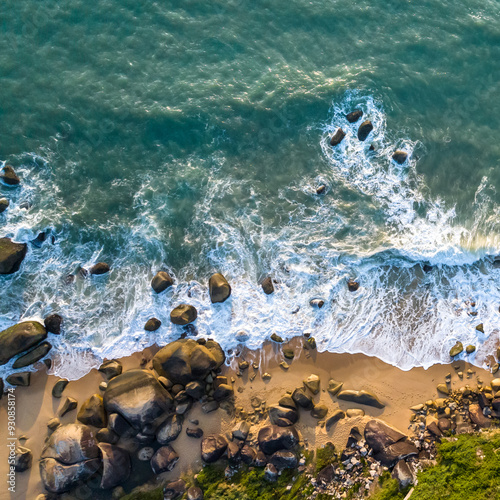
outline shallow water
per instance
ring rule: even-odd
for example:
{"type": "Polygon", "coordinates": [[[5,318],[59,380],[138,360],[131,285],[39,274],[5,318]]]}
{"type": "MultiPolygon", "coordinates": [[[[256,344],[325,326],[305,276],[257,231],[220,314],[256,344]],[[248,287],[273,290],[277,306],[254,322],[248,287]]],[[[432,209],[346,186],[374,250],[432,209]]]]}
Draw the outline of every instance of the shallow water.
{"type": "Polygon", "coordinates": [[[257,347],[274,331],[288,338],[312,329],[320,350],[359,352],[375,355],[404,369],[448,360],[448,350],[458,340],[478,346],[470,361],[482,366],[498,341],[499,272],[490,258],[499,251],[500,145],[497,136],[500,123],[500,7],[496,1],[436,2],[245,1],[144,3],[106,0],[96,5],[74,0],[66,2],[23,0],[2,5],[0,133],[0,159],[13,165],[23,178],[22,189],[0,188],[0,195],[9,197],[12,206],[0,218],[0,233],[27,242],[46,229],[56,238],[31,249],[20,272],[0,279],[0,328],[22,319],[60,312],[66,319],[66,331],[58,340],[54,372],[74,379],[106,357],[117,356],[178,337],[181,328],[169,326],[169,311],[185,300],[199,308],[198,332],[217,338],[227,349],[236,346],[236,332],[248,331],[248,346],[257,347]],[[223,272],[233,285],[233,298],[221,306],[209,304],[207,280],[213,271],[223,272]],[[111,275],[64,285],[63,276],[99,260],[111,263],[111,275]],[[359,106],[376,127],[364,144],[356,139],[357,125],[348,125],[343,114],[359,106]],[[155,297],[148,286],[155,271],[165,267],[176,277],[175,289],[155,297]],[[257,281],[269,273],[280,282],[273,297],[264,296],[257,281]],[[342,144],[332,151],[328,136],[340,125],[348,133],[342,144]],[[389,160],[395,147],[410,152],[409,161],[401,167],[389,160]],[[153,314],[164,323],[156,333],[144,333],[143,324],[153,314]],[[349,294],[345,282],[350,276],[361,281],[360,291],[349,294]],[[308,306],[315,296],[327,300],[321,311],[308,306]],[[317,196],[314,189],[323,182],[329,187],[325,196],[317,196]],[[424,263],[434,266],[432,272],[423,272],[424,263]],[[474,329],[483,322],[485,335],[474,329]]]}

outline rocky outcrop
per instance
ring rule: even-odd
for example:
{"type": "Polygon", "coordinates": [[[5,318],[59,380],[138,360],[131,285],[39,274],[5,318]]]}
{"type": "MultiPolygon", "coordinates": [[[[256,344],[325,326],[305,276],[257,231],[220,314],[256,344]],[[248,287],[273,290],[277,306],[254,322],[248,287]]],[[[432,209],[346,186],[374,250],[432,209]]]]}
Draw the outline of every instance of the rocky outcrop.
{"type": "Polygon", "coordinates": [[[210,435],[202,439],[201,444],[201,456],[204,462],[208,463],[212,463],[218,460],[225,453],[228,444],[226,438],[222,435],[210,435]]]}
{"type": "Polygon", "coordinates": [[[292,398],[295,403],[302,408],[307,409],[312,409],[313,405],[312,398],[308,395],[303,387],[298,387],[300,388],[295,389],[292,395],[292,398]]]}
{"type": "Polygon", "coordinates": [[[173,285],[173,280],[168,273],[164,271],[159,271],[153,278],[151,282],[151,286],[154,292],[158,294],[169,288],[173,285]]]}
{"type": "Polygon", "coordinates": [[[210,372],[219,368],[225,360],[225,355],[218,343],[209,340],[203,345],[191,339],[182,339],[171,343],[161,349],[153,358],[153,366],[155,370],[160,376],[164,376],[172,382],[185,385],[192,381],[204,379],[210,372]]]}
{"type": "Polygon", "coordinates": [[[18,271],[25,257],[27,250],[27,244],[23,243],[15,243],[9,238],[3,237],[5,238],[0,238],[0,274],[11,274],[18,271]]]}
{"type": "Polygon", "coordinates": [[[100,428],[106,427],[107,421],[106,413],[104,409],[103,398],[98,394],[94,394],[83,403],[77,415],[77,419],[84,424],[100,428]]]}
{"type": "Polygon", "coordinates": [[[170,315],[170,319],[172,323],[178,325],[183,326],[191,323],[195,321],[197,317],[197,311],[195,307],[191,305],[185,304],[180,304],[171,311],[170,315]]]}
{"type": "Polygon", "coordinates": [[[273,425],[262,427],[258,434],[258,443],[261,451],[267,455],[271,455],[277,451],[284,450],[292,450],[299,442],[299,437],[295,427],[280,427],[273,425]]]}
{"type": "Polygon", "coordinates": [[[100,443],[98,445],[102,455],[102,478],[100,484],[100,489],[108,489],[113,488],[127,480],[130,474],[131,468],[131,462],[129,453],[125,449],[106,443],[100,443]]]}
{"type": "Polygon", "coordinates": [[[173,408],[173,399],[166,389],[162,386],[152,374],[144,370],[129,370],[112,379],[109,383],[103,397],[105,410],[108,414],[118,413],[137,430],[141,431],[147,428],[156,428],[161,418],[173,408]]]}
{"type": "Polygon", "coordinates": [[[13,357],[37,345],[47,337],[47,333],[43,325],[35,321],[28,321],[19,323],[0,332],[0,365],[4,365],[13,357]]]}
{"type": "Polygon", "coordinates": [[[210,298],[212,303],[219,303],[223,302],[228,299],[231,294],[231,287],[226,279],[221,273],[216,273],[210,277],[209,282],[209,290],[210,298]]]}
{"type": "Polygon", "coordinates": [[[373,129],[374,128],[372,123],[370,120],[366,120],[359,126],[358,133],[358,139],[361,141],[365,141],[368,136],[373,129]]]}
{"type": "Polygon", "coordinates": [[[36,346],[16,360],[13,365],[13,368],[16,369],[31,365],[46,356],[52,347],[49,342],[43,342],[36,346]]]}
{"type": "Polygon", "coordinates": [[[376,395],[368,391],[363,390],[359,391],[351,390],[343,390],[336,395],[338,399],[357,403],[378,408],[384,408],[385,406],[377,397],[376,395]]]}
{"type": "Polygon", "coordinates": [[[292,425],[296,423],[299,419],[299,415],[296,409],[289,408],[277,405],[278,406],[271,406],[268,410],[271,423],[280,427],[287,427],[292,425]]]}
{"type": "Polygon", "coordinates": [[[174,468],[178,461],[179,460],[179,456],[171,446],[167,445],[159,448],[155,453],[151,459],[150,463],[152,469],[155,474],[159,474],[163,472],[170,471],[174,468]]]}
{"type": "Polygon", "coordinates": [[[320,380],[319,376],[315,374],[311,374],[308,378],[303,381],[304,386],[311,391],[315,395],[319,393],[320,389],[320,380]]]}

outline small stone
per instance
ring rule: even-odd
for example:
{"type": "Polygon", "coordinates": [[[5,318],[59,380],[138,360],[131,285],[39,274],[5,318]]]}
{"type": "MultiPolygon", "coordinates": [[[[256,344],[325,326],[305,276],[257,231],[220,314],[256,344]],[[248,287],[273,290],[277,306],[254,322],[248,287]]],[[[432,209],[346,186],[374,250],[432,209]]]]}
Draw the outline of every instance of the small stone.
{"type": "Polygon", "coordinates": [[[460,354],[463,350],[463,344],[459,341],[457,341],[455,345],[450,349],[450,356],[453,357],[454,357],[460,354]]]}
{"type": "Polygon", "coordinates": [[[248,369],[249,367],[249,362],[247,361],[240,361],[238,365],[240,370],[243,371],[248,369]]]}
{"type": "Polygon", "coordinates": [[[186,325],[195,321],[197,317],[197,310],[191,305],[185,304],[181,304],[173,309],[170,314],[170,318],[172,323],[178,325],[186,325]]]}
{"type": "Polygon", "coordinates": [[[438,384],[437,389],[437,391],[443,394],[448,395],[449,395],[449,390],[446,384],[438,384]]]}
{"type": "Polygon", "coordinates": [[[164,271],[159,271],[153,278],[151,282],[151,286],[154,292],[158,294],[169,288],[173,285],[173,280],[168,273],[164,271]]]}
{"type": "Polygon", "coordinates": [[[274,291],[274,287],[273,282],[271,277],[267,277],[262,281],[261,285],[263,290],[266,295],[269,295],[273,293],[274,291]]]}
{"type": "Polygon", "coordinates": [[[30,382],[31,372],[17,372],[19,373],[14,373],[6,377],[6,382],[14,386],[29,386],[30,382]]]}
{"type": "Polygon", "coordinates": [[[476,326],[476,330],[482,333],[484,333],[484,327],[482,323],[476,326]]]}
{"type": "Polygon", "coordinates": [[[61,425],[59,418],[54,417],[48,421],[47,426],[49,429],[53,431],[61,425]]]}
{"type": "Polygon", "coordinates": [[[104,392],[107,388],[108,384],[106,382],[102,381],[99,385],[99,389],[104,392]]]}
{"type": "Polygon", "coordinates": [[[269,381],[272,377],[270,373],[266,372],[262,375],[262,380],[267,381],[269,381]]]}
{"type": "Polygon", "coordinates": [[[326,193],[327,187],[325,184],[322,184],[316,188],[316,194],[318,195],[322,195],[326,193]]]}
{"type": "Polygon", "coordinates": [[[53,388],[52,391],[52,396],[56,398],[61,398],[63,392],[69,381],[64,379],[60,379],[55,383],[53,388]]]}
{"type": "Polygon", "coordinates": [[[294,350],[290,348],[283,348],[283,354],[286,359],[293,360],[294,358],[294,350]]]}
{"type": "Polygon", "coordinates": [[[91,275],[100,275],[108,273],[110,271],[110,267],[107,263],[101,262],[97,263],[91,267],[89,271],[91,275]]]}
{"type": "Polygon", "coordinates": [[[51,333],[58,334],[60,334],[63,321],[63,318],[58,314],[51,314],[44,319],[44,325],[47,331],[51,333]]]}
{"type": "Polygon", "coordinates": [[[246,440],[249,434],[250,430],[250,425],[245,421],[241,421],[233,428],[232,433],[232,437],[239,440],[244,441],[246,440]]]}
{"type": "Polygon", "coordinates": [[[159,319],[155,318],[152,318],[148,320],[145,325],[144,328],[146,331],[151,331],[151,332],[155,331],[159,329],[161,325],[161,321],[159,319]]]}
{"type": "Polygon", "coordinates": [[[5,198],[0,198],[0,213],[4,212],[8,207],[9,205],[9,200],[5,198]]]}
{"type": "Polygon", "coordinates": [[[31,468],[32,465],[33,455],[30,449],[18,445],[15,449],[15,458],[14,467],[16,472],[23,472],[31,468]]]}
{"type": "Polygon", "coordinates": [[[137,454],[137,458],[141,461],[150,461],[154,454],[155,453],[153,448],[151,447],[144,447],[139,450],[137,454]]]}
{"type": "Polygon", "coordinates": [[[324,306],[325,303],[324,300],[320,299],[313,299],[311,300],[310,301],[310,305],[313,307],[320,309],[324,306]]]}
{"type": "Polygon", "coordinates": [[[328,388],[327,391],[329,392],[331,396],[334,396],[339,393],[343,386],[343,382],[338,382],[332,379],[330,379],[328,384],[328,388]]]}
{"type": "Polygon", "coordinates": [[[311,411],[311,415],[312,417],[317,419],[321,419],[325,418],[328,412],[328,407],[324,404],[316,404],[311,411]]]}
{"type": "Polygon", "coordinates": [[[108,381],[122,373],[123,369],[121,362],[117,360],[107,360],[99,367],[99,371],[105,375],[108,381]]]}
{"type": "Polygon", "coordinates": [[[64,416],[67,413],[76,409],[77,407],[77,400],[73,398],[69,397],[67,397],[59,413],[60,417],[64,416]]]}
{"type": "Polygon", "coordinates": [[[397,163],[401,165],[404,164],[408,156],[408,155],[405,151],[399,150],[397,150],[393,153],[392,158],[396,163],[397,163]]]}
{"type": "Polygon", "coordinates": [[[278,343],[282,343],[283,342],[283,338],[275,333],[273,333],[270,338],[271,338],[271,340],[278,343]]]}
{"type": "Polygon", "coordinates": [[[327,431],[337,422],[341,419],[344,419],[346,415],[344,411],[338,409],[333,411],[332,415],[327,419],[326,424],[325,426],[327,431]]]}
{"type": "Polygon", "coordinates": [[[287,362],[283,361],[278,365],[283,369],[286,370],[288,370],[290,366],[287,362]]]}
{"type": "Polygon", "coordinates": [[[352,418],[365,416],[365,412],[361,409],[348,409],[346,412],[347,417],[352,418]]]}
{"type": "Polygon", "coordinates": [[[499,363],[494,363],[491,368],[491,373],[494,374],[498,372],[500,366],[499,363]]]}
{"type": "Polygon", "coordinates": [[[202,409],[204,412],[205,413],[209,413],[218,409],[219,407],[219,403],[216,401],[210,401],[203,404],[202,405],[202,409]]]}
{"type": "Polygon", "coordinates": [[[18,176],[16,174],[12,166],[8,165],[5,165],[1,171],[0,169],[0,180],[4,182],[7,185],[13,186],[18,185],[20,184],[20,180],[18,176]]]}
{"type": "Polygon", "coordinates": [[[358,290],[359,288],[359,283],[352,279],[349,279],[347,283],[348,289],[350,292],[354,292],[358,290]]]}
{"type": "Polygon", "coordinates": [[[191,427],[187,427],[186,429],[186,433],[189,437],[198,439],[202,437],[203,437],[203,431],[201,428],[197,427],[193,428],[191,427]]]}
{"type": "Polygon", "coordinates": [[[334,134],[332,136],[330,140],[330,145],[333,147],[341,143],[345,136],[346,135],[342,128],[338,128],[334,134]]]}
{"type": "Polygon", "coordinates": [[[313,350],[316,349],[316,342],[314,337],[311,337],[307,339],[304,344],[304,347],[309,350],[313,350]]]}
{"type": "Polygon", "coordinates": [[[364,121],[359,127],[358,132],[358,140],[363,141],[365,141],[368,136],[373,129],[374,128],[372,122],[369,120],[364,121]]]}

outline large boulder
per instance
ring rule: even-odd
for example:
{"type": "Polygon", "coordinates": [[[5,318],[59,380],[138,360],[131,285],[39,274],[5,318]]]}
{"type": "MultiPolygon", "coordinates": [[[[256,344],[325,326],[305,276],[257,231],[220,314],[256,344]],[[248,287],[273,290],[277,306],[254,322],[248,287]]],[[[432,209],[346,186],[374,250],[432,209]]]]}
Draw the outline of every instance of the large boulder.
{"type": "Polygon", "coordinates": [[[155,370],[160,376],[164,376],[174,383],[185,385],[192,381],[204,379],[211,371],[219,368],[225,360],[225,356],[219,344],[214,341],[209,340],[203,345],[191,339],[182,339],[171,343],[160,350],[153,358],[153,366],[155,370]]]}
{"type": "Polygon", "coordinates": [[[401,441],[386,447],[379,452],[372,456],[384,466],[389,467],[393,467],[398,461],[406,459],[410,457],[414,457],[418,456],[419,451],[412,443],[405,441],[401,441]]]}
{"type": "Polygon", "coordinates": [[[293,449],[299,442],[299,437],[295,427],[288,427],[284,428],[273,425],[262,427],[258,434],[258,443],[261,451],[268,455],[275,453],[276,451],[293,449]]]}
{"type": "Polygon", "coordinates": [[[354,123],[360,119],[363,115],[363,111],[359,109],[356,109],[346,115],[346,118],[349,123],[354,123]]]}
{"type": "Polygon", "coordinates": [[[209,282],[209,291],[212,304],[213,303],[217,303],[224,302],[231,294],[231,287],[226,279],[221,273],[216,273],[210,277],[209,282]]]}
{"type": "Polygon", "coordinates": [[[160,418],[164,417],[165,413],[169,413],[173,407],[173,398],[151,373],[144,370],[136,369],[120,374],[109,382],[103,397],[105,410],[108,414],[118,413],[137,430],[141,431],[146,428],[156,428],[160,418]]]}
{"type": "Polygon", "coordinates": [[[208,463],[212,463],[218,460],[223,455],[227,448],[228,444],[226,438],[222,435],[210,435],[202,439],[201,444],[201,456],[204,462],[208,463]]]}
{"type": "Polygon", "coordinates": [[[21,368],[32,364],[41,359],[49,352],[52,347],[49,342],[43,342],[36,346],[29,351],[25,354],[20,357],[14,362],[13,367],[15,369],[21,368]]]}
{"type": "Polygon", "coordinates": [[[370,120],[366,120],[359,126],[358,133],[358,139],[361,141],[365,141],[368,136],[373,129],[374,128],[372,123],[370,120]]]}
{"type": "Polygon", "coordinates": [[[121,484],[127,480],[130,474],[131,468],[131,461],[129,453],[125,449],[106,443],[98,443],[102,454],[102,477],[100,485],[101,489],[109,489],[121,484]]]}
{"type": "Polygon", "coordinates": [[[0,238],[0,274],[11,274],[19,270],[21,264],[25,257],[27,250],[27,244],[23,243],[15,243],[9,238],[0,238]]]}
{"type": "Polygon", "coordinates": [[[168,273],[164,271],[159,271],[153,278],[151,282],[151,287],[157,294],[162,292],[173,285],[173,280],[168,273]]]}
{"type": "Polygon", "coordinates": [[[182,415],[173,414],[168,417],[158,428],[156,434],[157,441],[161,444],[165,445],[175,440],[181,434],[184,419],[182,415]]]}
{"type": "Polygon", "coordinates": [[[178,455],[172,447],[168,445],[159,448],[155,453],[151,459],[150,463],[152,469],[155,474],[159,474],[163,472],[170,471],[174,468],[179,459],[178,455]]]}
{"type": "Polygon", "coordinates": [[[87,480],[99,470],[101,466],[101,459],[92,459],[70,465],[64,465],[52,458],[45,458],[40,461],[39,465],[41,478],[46,490],[52,493],[62,493],[69,490],[80,482],[87,480]]]}
{"type": "Polygon", "coordinates": [[[61,327],[63,322],[63,318],[58,314],[51,314],[44,319],[44,325],[47,331],[51,333],[58,334],[62,333],[61,332],[61,327]]]}
{"type": "Polygon", "coordinates": [[[47,333],[43,325],[35,321],[25,321],[12,326],[0,332],[0,365],[6,364],[12,357],[25,351],[40,343],[47,337],[47,333]]]}
{"type": "Polygon", "coordinates": [[[104,409],[103,400],[102,396],[98,394],[94,394],[83,403],[77,415],[77,419],[84,424],[100,428],[106,427],[107,421],[106,413],[104,409]]]}
{"type": "Polygon", "coordinates": [[[273,405],[275,406],[270,406],[268,410],[271,423],[280,427],[286,427],[290,426],[294,424],[298,421],[299,417],[298,411],[294,408],[289,408],[277,405],[273,405]]]}
{"type": "Polygon", "coordinates": [[[0,180],[1,180],[6,184],[10,186],[15,186],[20,184],[20,180],[12,166],[8,165],[5,165],[0,171],[0,180]]]}
{"type": "Polygon", "coordinates": [[[286,450],[282,450],[276,452],[270,457],[269,462],[276,467],[276,469],[280,470],[288,468],[288,469],[292,469],[296,468],[298,464],[298,460],[296,455],[291,451],[286,450]]]}
{"type": "Polygon", "coordinates": [[[338,128],[334,134],[332,136],[330,140],[330,145],[333,147],[341,143],[346,134],[342,129],[343,128],[338,128]]]}
{"type": "Polygon", "coordinates": [[[362,390],[358,391],[352,390],[344,390],[337,394],[338,399],[357,403],[378,408],[384,408],[385,406],[377,397],[376,395],[368,391],[362,390]]]}
{"type": "Polygon", "coordinates": [[[182,326],[187,325],[195,321],[197,317],[197,311],[195,307],[191,305],[185,304],[180,304],[171,311],[170,316],[171,323],[182,326]]]}

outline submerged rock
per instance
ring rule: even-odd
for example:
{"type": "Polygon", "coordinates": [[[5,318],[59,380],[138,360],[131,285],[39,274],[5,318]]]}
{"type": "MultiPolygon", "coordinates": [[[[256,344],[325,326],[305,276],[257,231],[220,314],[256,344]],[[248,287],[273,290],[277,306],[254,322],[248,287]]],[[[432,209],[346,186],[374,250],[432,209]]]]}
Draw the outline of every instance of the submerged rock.
{"type": "Polygon", "coordinates": [[[173,285],[173,280],[168,273],[164,271],[159,271],[154,277],[151,282],[151,286],[154,291],[158,294],[169,288],[173,285]]]}
{"type": "Polygon", "coordinates": [[[401,165],[404,164],[408,156],[408,155],[405,151],[397,150],[393,153],[392,158],[396,163],[397,163],[401,165]]]}
{"type": "Polygon", "coordinates": [[[15,243],[9,238],[3,237],[5,238],[0,238],[0,274],[12,274],[18,271],[25,257],[27,250],[27,244],[23,243],[15,243]]]}
{"type": "Polygon", "coordinates": [[[184,326],[195,321],[197,317],[197,311],[195,307],[191,305],[185,304],[180,304],[171,311],[170,315],[170,319],[173,324],[184,326]]]}
{"type": "Polygon", "coordinates": [[[338,128],[334,134],[332,136],[330,140],[330,145],[333,147],[341,143],[345,136],[346,135],[342,128],[338,128]]]}
{"type": "Polygon", "coordinates": [[[221,273],[216,273],[210,277],[209,282],[209,292],[212,303],[220,303],[225,301],[231,294],[231,287],[226,279],[221,273]]]}

